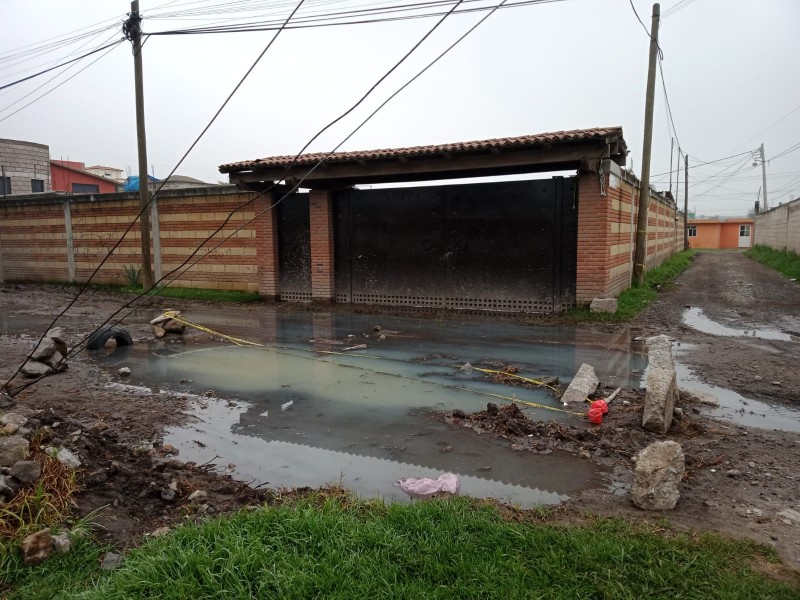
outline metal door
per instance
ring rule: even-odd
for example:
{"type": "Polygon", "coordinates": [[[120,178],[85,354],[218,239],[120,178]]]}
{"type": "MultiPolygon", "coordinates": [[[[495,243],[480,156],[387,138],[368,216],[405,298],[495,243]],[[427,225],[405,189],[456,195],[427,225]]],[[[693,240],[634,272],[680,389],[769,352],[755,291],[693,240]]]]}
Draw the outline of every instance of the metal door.
{"type": "Polygon", "coordinates": [[[371,190],[349,190],[335,195],[335,262],[336,300],[340,302],[516,312],[554,312],[575,305],[577,231],[576,180],[561,177],[544,180],[371,190]]]}

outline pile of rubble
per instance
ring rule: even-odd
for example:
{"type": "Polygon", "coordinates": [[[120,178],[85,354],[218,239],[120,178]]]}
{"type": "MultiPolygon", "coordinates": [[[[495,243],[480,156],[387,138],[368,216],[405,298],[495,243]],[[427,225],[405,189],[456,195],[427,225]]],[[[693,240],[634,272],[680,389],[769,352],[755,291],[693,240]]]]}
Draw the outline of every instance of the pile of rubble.
{"type": "Polygon", "coordinates": [[[167,333],[175,333],[180,334],[184,333],[186,325],[182,322],[174,318],[180,316],[180,311],[167,310],[161,315],[150,321],[154,336],[157,338],[162,338],[167,333]]]}
{"type": "Polygon", "coordinates": [[[62,372],[68,368],[66,357],[68,353],[63,328],[55,327],[48,331],[23,365],[20,372],[27,377],[36,378],[57,372],[62,372]]]}

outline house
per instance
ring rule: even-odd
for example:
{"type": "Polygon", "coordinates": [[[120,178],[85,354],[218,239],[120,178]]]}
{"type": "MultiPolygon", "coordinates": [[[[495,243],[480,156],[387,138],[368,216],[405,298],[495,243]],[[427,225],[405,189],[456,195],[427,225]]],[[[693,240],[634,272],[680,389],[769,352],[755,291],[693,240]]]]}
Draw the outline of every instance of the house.
{"type": "Polygon", "coordinates": [[[50,191],[50,176],[49,149],[47,145],[24,141],[5,139],[0,139],[0,196],[5,197],[15,195],[46,192],[50,191]]]}
{"type": "MultiPolygon", "coordinates": [[[[616,296],[630,285],[638,192],[640,183],[624,166],[627,147],[620,127],[606,127],[423,146],[266,157],[223,164],[218,169],[241,189],[261,193],[251,203],[255,212],[259,291],[263,297],[282,301],[361,304],[475,311],[559,312],[575,305],[588,305],[594,298],[616,296]],[[486,182],[483,177],[531,175],[522,180],[486,182]],[[297,186],[311,190],[307,193],[292,193],[297,186]],[[450,183],[454,179],[470,179],[470,183],[450,183]],[[435,182],[431,185],[402,185],[416,182],[435,182]],[[374,189],[371,184],[394,184],[374,189]],[[571,170],[569,177],[557,173],[571,170]]],[[[683,242],[683,230],[674,201],[651,190],[645,266],[652,269],[671,256],[683,242]]]]}
{"type": "Polygon", "coordinates": [[[84,163],[74,161],[50,160],[50,169],[51,186],[53,191],[72,193],[88,193],[93,194],[116,193],[118,184],[114,181],[87,171],[84,163]]]}
{"type": "Polygon", "coordinates": [[[687,224],[689,245],[691,249],[723,249],[750,248],[752,244],[754,227],[754,218],[732,218],[726,219],[712,218],[710,219],[689,219],[687,224]]]}
{"type": "Polygon", "coordinates": [[[116,183],[120,183],[124,182],[123,171],[122,169],[98,165],[94,165],[84,168],[87,172],[115,181],[116,183]]]}

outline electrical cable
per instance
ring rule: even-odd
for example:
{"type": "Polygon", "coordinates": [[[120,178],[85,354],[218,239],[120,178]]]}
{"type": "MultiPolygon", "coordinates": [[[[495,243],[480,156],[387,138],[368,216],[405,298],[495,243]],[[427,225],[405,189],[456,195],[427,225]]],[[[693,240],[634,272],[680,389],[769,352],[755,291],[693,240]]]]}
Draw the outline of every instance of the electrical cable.
{"type": "MultiPolygon", "coordinates": [[[[75,77],[113,51],[118,45],[113,46],[90,63],[79,70],[66,79],[13,112],[1,118],[0,121],[1,122],[14,115],[51,93],[75,77]]],[[[11,104],[1,109],[0,113],[5,112],[15,105],[29,97],[42,88],[57,78],[61,76],[73,67],[80,63],[76,62],[65,70],[59,73],[44,83],[27,94],[21,97],[11,104]]],[[[125,40],[119,39],[120,43],[125,40]]]]}
{"type": "Polygon", "coordinates": [[[0,86],[0,90],[6,89],[35,78],[52,71],[75,62],[118,44],[121,40],[100,47],[93,50],[78,57],[61,63],[57,65],[2,86],[0,86]]]}
{"type": "MultiPolygon", "coordinates": [[[[310,170],[277,202],[273,203],[265,210],[243,224],[183,271],[175,276],[169,283],[176,279],[231,237],[259,216],[274,208],[300,187],[303,182],[332,154],[348,140],[381,110],[389,102],[447,54],[491,16],[496,10],[500,9],[507,0],[503,0],[492,11],[485,15],[452,44],[447,48],[403,86],[397,90],[369,115],[343,140],[332,150],[318,161],[314,167],[310,170]]],[[[158,284],[166,278],[174,274],[185,266],[213,236],[223,229],[234,213],[275,187],[274,184],[230,213],[224,222],[178,267],[162,278],[148,290],[138,295],[132,300],[124,305],[104,321],[95,331],[107,324],[122,311],[141,299],[141,303],[117,320],[118,323],[151,299],[158,289],[158,284]]],[[[76,344],[68,354],[68,360],[82,350],[82,346],[91,334],[76,344]]],[[[41,377],[13,390],[12,395],[16,394],[39,381],[41,377]]],[[[0,390],[6,389],[13,378],[12,376],[0,390]]],[[[289,168],[297,161],[297,155],[289,168]]]]}
{"type": "MultiPolygon", "coordinates": [[[[141,209],[137,216],[128,226],[122,235],[80,288],[75,296],[61,312],[56,316],[36,343],[34,350],[40,344],[46,334],[67,311],[71,308],[86,289],[93,278],[114,252],[118,248],[137,220],[141,218],[165,183],[185,159],[213,123],[236,92],[241,86],[281,33],[279,30],[272,38],[228,96],[222,105],[192,144],[169,175],[150,199],[141,209]]],[[[21,370],[23,363],[17,369],[9,380],[1,387],[0,391],[5,390],[13,378],[17,376],[21,370]]],[[[299,0],[295,9],[286,20],[287,24],[305,0],[299,0]]]]}

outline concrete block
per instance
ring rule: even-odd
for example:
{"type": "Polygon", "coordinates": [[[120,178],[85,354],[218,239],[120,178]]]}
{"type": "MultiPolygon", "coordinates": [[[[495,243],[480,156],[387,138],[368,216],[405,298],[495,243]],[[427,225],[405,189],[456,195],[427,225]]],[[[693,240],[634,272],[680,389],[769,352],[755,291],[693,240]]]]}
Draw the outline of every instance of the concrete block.
{"type": "MultiPolygon", "coordinates": [[[[617,305],[618,303],[616,298],[594,298],[590,305],[590,311],[593,313],[615,313],[617,310],[617,305]]],[[[627,265],[623,265],[625,268],[627,271],[627,265]]]]}
{"type": "Polygon", "coordinates": [[[569,404],[576,403],[581,403],[585,400],[587,396],[595,392],[600,381],[597,377],[593,367],[583,362],[561,399],[564,402],[569,404]]]}

